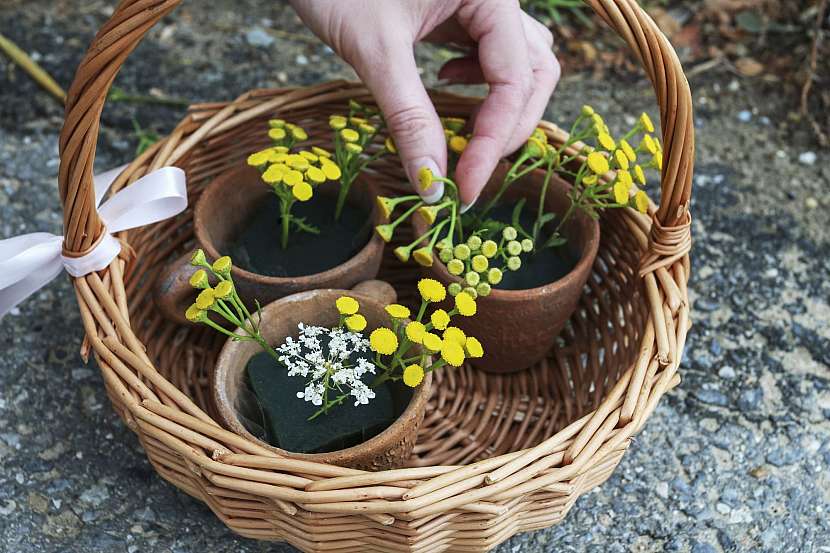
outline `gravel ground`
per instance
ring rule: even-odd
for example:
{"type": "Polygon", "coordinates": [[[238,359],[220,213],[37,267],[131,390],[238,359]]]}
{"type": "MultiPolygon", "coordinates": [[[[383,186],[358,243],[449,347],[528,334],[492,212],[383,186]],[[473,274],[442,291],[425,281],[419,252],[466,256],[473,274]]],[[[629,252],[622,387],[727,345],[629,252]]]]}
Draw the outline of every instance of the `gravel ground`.
{"type": "MultiPolygon", "coordinates": [[[[695,179],[692,295],[696,304],[681,386],[663,401],[610,480],[602,488],[580,499],[566,520],[555,528],[512,538],[498,552],[587,551],[830,551],[830,254],[829,156],[787,125],[791,102],[776,85],[711,73],[694,79],[698,132],[698,170],[695,179]]],[[[69,282],[63,277],[39,293],[0,325],[0,552],[217,552],[294,551],[285,545],[259,543],[234,537],[205,507],[156,477],[134,437],[110,409],[98,371],[79,360],[80,324],[69,282]]],[[[303,28],[285,5],[273,2],[190,2],[156,28],[130,59],[116,84],[129,92],[154,90],[195,100],[228,99],[252,87],[310,83],[354,75],[303,28]]],[[[58,232],[61,219],[56,190],[57,140],[63,109],[0,56],[0,238],[37,230],[58,232]]],[[[110,2],[5,0],[0,7],[0,31],[25,47],[66,87],[89,39],[108,14],[110,2]]],[[[641,80],[592,81],[588,75],[566,74],[547,116],[565,122],[587,98],[612,121],[647,108],[654,114],[652,95],[641,80]]],[[[136,146],[131,119],[164,133],[181,117],[181,109],[124,103],[106,107],[98,160],[100,170],[129,160],[136,146]]],[[[418,53],[428,82],[447,52],[431,49],[418,53]]]]}

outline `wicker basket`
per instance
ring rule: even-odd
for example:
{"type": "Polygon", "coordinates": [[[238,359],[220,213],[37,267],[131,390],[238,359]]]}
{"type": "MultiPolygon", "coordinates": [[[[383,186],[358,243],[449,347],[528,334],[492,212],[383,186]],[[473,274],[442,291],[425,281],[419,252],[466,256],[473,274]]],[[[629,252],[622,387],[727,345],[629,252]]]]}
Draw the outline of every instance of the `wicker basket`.
{"type": "MultiPolygon", "coordinates": [[[[171,220],[118,236],[130,247],[104,271],[73,280],[87,337],[81,353],[95,352],[113,406],[137,434],[153,466],[163,478],[207,504],[233,531],[248,537],[286,541],[304,551],[486,551],[519,532],[547,527],[559,522],[581,494],[605,481],[664,393],[679,383],[678,366],[690,322],[686,283],[689,275],[690,223],[689,207],[694,146],[691,93],[674,50],[635,0],[587,0],[593,9],[625,39],[642,63],[655,88],[660,107],[665,153],[661,201],[646,217],[629,209],[609,210],[602,215],[602,245],[579,308],[549,359],[525,372],[507,376],[491,376],[468,367],[439,374],[409,468],[375,473],[283,458],[220,427],[212,413],[207,385],[220,340],[204,328],[176,326],[160,317],[151,296],[155,279],[168,260],[192,245],[191,211],[171,220]]],[[[187,172],[191,205],[208,181],[257,147],[267,118],[277,115],[302,123],[313,135],[325,135],[327,115],[340,109],[349,98],[371,103],[371,97],[361,85],[337,82],[308,88],[252,91],[230,103],[196,105],[170,135],[135,160],[113,184],[116,191],[157,168],[174,164],[187,172]]],[[[65,250],[69,256],[87,253],[105,231],[95,209],[92,170],[102,107],[117,71],[148,29],[180,2],[176,0],[124,0],[96,37],[79,68],[69,94],[60,146],[60,194],[64,206],[65,250]]],[[[476,101],[437,92],[432,96],[442,115],[469,115],[476,101]]],[[[415,271],[396,263],[385,263],[382,275],[403,290],[411,289],[415,271]]],[[[390,160],[377,165],[378,177],[393,187],[404,181],[399,165],[390,160]]],[[[564,131],[544,123],[553,143],[563,141],[564,131]]]]}

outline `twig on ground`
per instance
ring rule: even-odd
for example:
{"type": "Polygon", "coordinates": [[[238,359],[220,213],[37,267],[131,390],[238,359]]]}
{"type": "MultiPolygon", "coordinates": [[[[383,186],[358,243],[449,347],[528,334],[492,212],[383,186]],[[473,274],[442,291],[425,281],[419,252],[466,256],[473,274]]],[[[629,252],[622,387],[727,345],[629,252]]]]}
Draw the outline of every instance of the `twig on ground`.
{"type": "Polygon", "coordinates": [[[114,102],[148,104],[156,104],[177,107],[188,107],[191,103],[186,99],[148,94],[147,95],[139,94],[131,94],[120,88],[116,87],[112,87],[108,95],[108,100],[114,102]]]}
{"type": "Polygon", "coordinates": [[[809,108],[809,100],[812,87],[817,72],[818,56],[819,50],[823,37],[823,32],[822,27],[825,15],[828,5],[828,0],[820,0],[816,14],[816,20],[815,31],[808,65],[808,69],[801,93],[801,105],[800,107],[801,115],[806,118],[813,128],[821,145],[825,146],[830,144],[827,134],[822,130],[821,125],[811,114],[809,108]]]}
{"type": "Polygon", "coordinates": [[[66,93],[48,73],[27,54],[13,42],[0,33],[0,49],[4,51],[12,61],[22,68],[27,73],[43,88],[63,104],[65,103],[66,97],[66,93]]]}

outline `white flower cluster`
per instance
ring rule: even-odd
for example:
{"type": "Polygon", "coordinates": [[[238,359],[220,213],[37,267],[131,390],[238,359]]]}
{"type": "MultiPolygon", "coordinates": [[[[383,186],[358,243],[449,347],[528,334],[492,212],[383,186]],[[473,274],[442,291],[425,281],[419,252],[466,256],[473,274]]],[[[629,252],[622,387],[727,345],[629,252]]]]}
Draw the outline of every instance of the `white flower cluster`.
{"type": "Polygon", "coordinates": [[[331,329],[299,323],[298,327],[300,331],[297,341],[289,336],[277,350],[280,355],[279,359],[288,369],[289,376],[301,376],[308,380],[305,390],[297,393],[297,397],[318,406],[322,405],[325,399],[330,401],[335,398],[327,397],[327,390],[335,390],[337,395],[350,394],[355,400],[355,406],[368,403],[376,395],[361,379],[367,373],[375,374],[376,368],[373,363],[361,356],[354,362],[350,361],[353,354],[367,352],[369,348],[369,341],[361,334],[338,328],[331,329]]]}

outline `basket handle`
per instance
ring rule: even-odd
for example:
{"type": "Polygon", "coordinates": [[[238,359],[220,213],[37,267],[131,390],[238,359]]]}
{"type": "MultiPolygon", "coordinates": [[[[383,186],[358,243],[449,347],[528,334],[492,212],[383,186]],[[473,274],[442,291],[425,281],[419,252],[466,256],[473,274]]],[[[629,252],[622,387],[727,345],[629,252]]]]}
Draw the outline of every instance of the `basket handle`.
{"type": "MultiPolygon", "coordinates": [[[[177,6],[182,0],[123,0],[95,37],[77,71],[66,100],[65,119],[59,142],[60,159],[59,182],[60,197],[64,208],[64,248],[69,254],[82,255],[93,246],[104,230],[96,210],[93,183],[93,166],[102,110],[110,88],[123,63],[153,25],[177,6]]],[[[655,216],[664,228],[683,224],[686,218],[691,191],[694,148],[693,108],[689,86],[674,49],[653,21],[634,0],[585,0],[611,28],[617,31],[638,57],[653,85],[659,104],[664,147],[661,202],[655,216]]]]}

